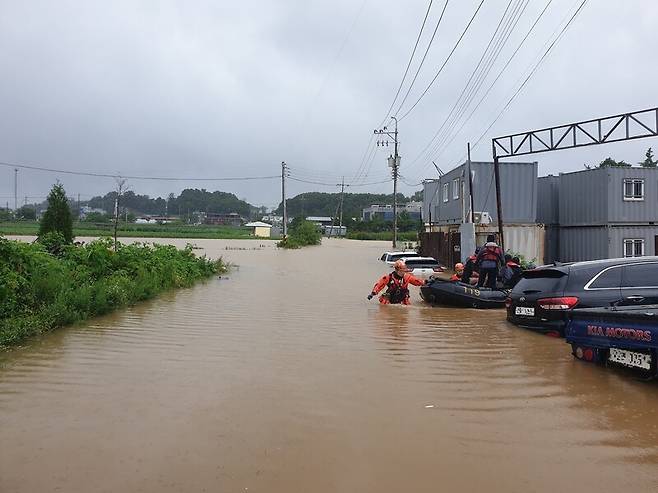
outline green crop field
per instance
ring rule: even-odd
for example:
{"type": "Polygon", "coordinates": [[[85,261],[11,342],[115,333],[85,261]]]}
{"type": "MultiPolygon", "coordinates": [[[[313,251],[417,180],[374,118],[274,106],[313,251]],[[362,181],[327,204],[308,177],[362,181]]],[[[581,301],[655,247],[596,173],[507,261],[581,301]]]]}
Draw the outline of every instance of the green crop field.
{"type": "MultiPolygon", "coordinates": [[[[250,228],[226,226],[172,224],[143,224],[121,223],[118,228],[117,237],[149,237],[172,238],[221,239],[253,239],[250,228]]],[[[14,222],[0,222],[0,235],[38,235],[39,223],[35,221],[18,221],[14,222]]],[[[79,222],[74,224],[74,236],[113,236],[113,225],[108,223],[99,224],[79,222]]]]}

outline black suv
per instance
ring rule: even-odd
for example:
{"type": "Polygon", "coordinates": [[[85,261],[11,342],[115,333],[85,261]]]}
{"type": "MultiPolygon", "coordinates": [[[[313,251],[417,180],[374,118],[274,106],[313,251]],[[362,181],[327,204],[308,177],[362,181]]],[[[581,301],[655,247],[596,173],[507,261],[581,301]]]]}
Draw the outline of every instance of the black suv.
{"type": "Polygon", "coordinates": [[[524,272],[521,279],[511,292],[506,302],[507,312],[507,320],[517,325],[557,336],[563,336],[568,317],[568,311],[575,307],[584,308],[614,305],[641,305],[658,303],[658,257],[635,257],[549,265],[524,272]]]}

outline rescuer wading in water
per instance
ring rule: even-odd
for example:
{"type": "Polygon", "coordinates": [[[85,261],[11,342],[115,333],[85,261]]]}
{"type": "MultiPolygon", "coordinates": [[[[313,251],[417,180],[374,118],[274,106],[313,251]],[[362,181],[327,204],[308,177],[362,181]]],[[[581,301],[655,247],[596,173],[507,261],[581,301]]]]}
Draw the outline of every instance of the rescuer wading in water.
{"type": "Polygon", "coordinates": [[[386,292],[379,297],[380,304],[410,304],[409,291],[408,287],[410,283],[416,286],[420,286],[425,285],[426,281],[421,280],[406,272],[406,266],[403,260],[397,260],[394,264],[395,271],[386,275],[379,279],[374,286],[372,291],[367,298],[369,300],[385,288],[387,288],[386,292]]]}

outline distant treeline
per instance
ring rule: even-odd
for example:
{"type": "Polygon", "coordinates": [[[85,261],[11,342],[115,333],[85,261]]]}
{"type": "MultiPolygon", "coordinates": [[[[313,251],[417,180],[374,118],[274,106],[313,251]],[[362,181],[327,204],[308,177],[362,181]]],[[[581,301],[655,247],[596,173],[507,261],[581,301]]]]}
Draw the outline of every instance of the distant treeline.
{"type": "MultiPolygon", "coordinates": [[[[335,217],[340,201],[340,193],[306,192],[287,200],[287,212],[290,217],[305,216],[320,216],[335,217]]],[[[345,193],[343,199],[343,218],[361,218],[362,210],[374,204],[384,205],[393,203],[393,194],[349,193],[345,193]]],[[[409,197],[405,197],[402,193],[397,193],[398,203],[402,204],[412,201],[422,201],[422,190],[409,197]]],[[[275,213],[282,214],[282,204],[280,204],[275,213]]]]}
{"type": "MultiPolygon", "coordinates": [[[[195,211],[217,213],[227,213],[236,212],[247,218],[256,215],[258,209],[246,202],[237,198],[234,194],[220,191],[210,192],[204,189],[184,189],[178,197],[171,193],[166,200],[162,197],[152,198],[147,195],[141,195],[128,191],[121,195],[120,207],[138,213],[153,215],[176,215],[185,216],[195,211]]],[[[115,190],[103,196],[94,197],[85,204],[91,207],[105,210],[109,214],[113,214],[115,201],[117,194],[115,190]]]]}

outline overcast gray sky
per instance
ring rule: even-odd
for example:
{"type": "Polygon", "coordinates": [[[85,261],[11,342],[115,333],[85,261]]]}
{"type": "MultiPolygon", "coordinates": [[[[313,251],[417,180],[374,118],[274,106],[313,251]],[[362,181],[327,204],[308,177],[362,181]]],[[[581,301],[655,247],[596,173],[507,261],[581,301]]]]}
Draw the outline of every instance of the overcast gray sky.
{"type": "MultiPolygon", "coordinates": [[[[345,175],[347,181],[370,183],[386,179],[386,150],[366,153],[373,129],[381,123],[396,93],[429,1],[349,0],[316,1],[298,0],[234,2],[222,1],[2,1],[0,20],[0,109],[0,161],[62,169],[114,174],[179,177],[234,177],[278,175],[283,159],[297,178],[332,184],[345,175]]],[[[472,152],[475,160],[491,160],[490,138],[497,135],[656,106],[658,2],[647,0],[590,0],[513,103],[472,152]]],[[[581,0],[553,0],[536,27],[496,85],[460,132],[454,135],[549,0],[486,0],[455,53],[420,104],[400,122],[401,170],[409,184],[435,176],[432,160],[447,171],[463,157],[467,141],[477,141],[581,0]],[[447,117],[509,4],[508,16],[517,11],[519,19],[490,73],[460,121],[432,153],[421,153],[447,117]]],[[[450,0],[424,64],[399,116],[403,115],[435,75],[481,0],[450,0]]],[[[658,148],[658,138],[536,156],[541,174],[581,169],[608,156],[636,163],[649,145],[658,148]]],[[[157,196],[191,187],[228,191],[255,204],[275,205],[280,199],[279,180],[220,183],[200,180],[191,182],[129,181],[134,192],[157,196]]],[[[70,194],[86,198],[113,188],[113,179],[20,170],[18,196],[43,197],[57,178],[70,194]]],[[[446,0],[434,0],[410,75],[414,74],[446,0]]],[[[0,166],[0,200],[13,202],[13,168],[0,166]]],[[[308,190],[334,191],[336,187],[289,182],[289,196],[308,190]]],[[[350,188],[354,191],[386,192],[392,189],[390,183],[350,188]]],[[[401,190],[407,194],[421,187],[402,184],[401,190]]]]}

